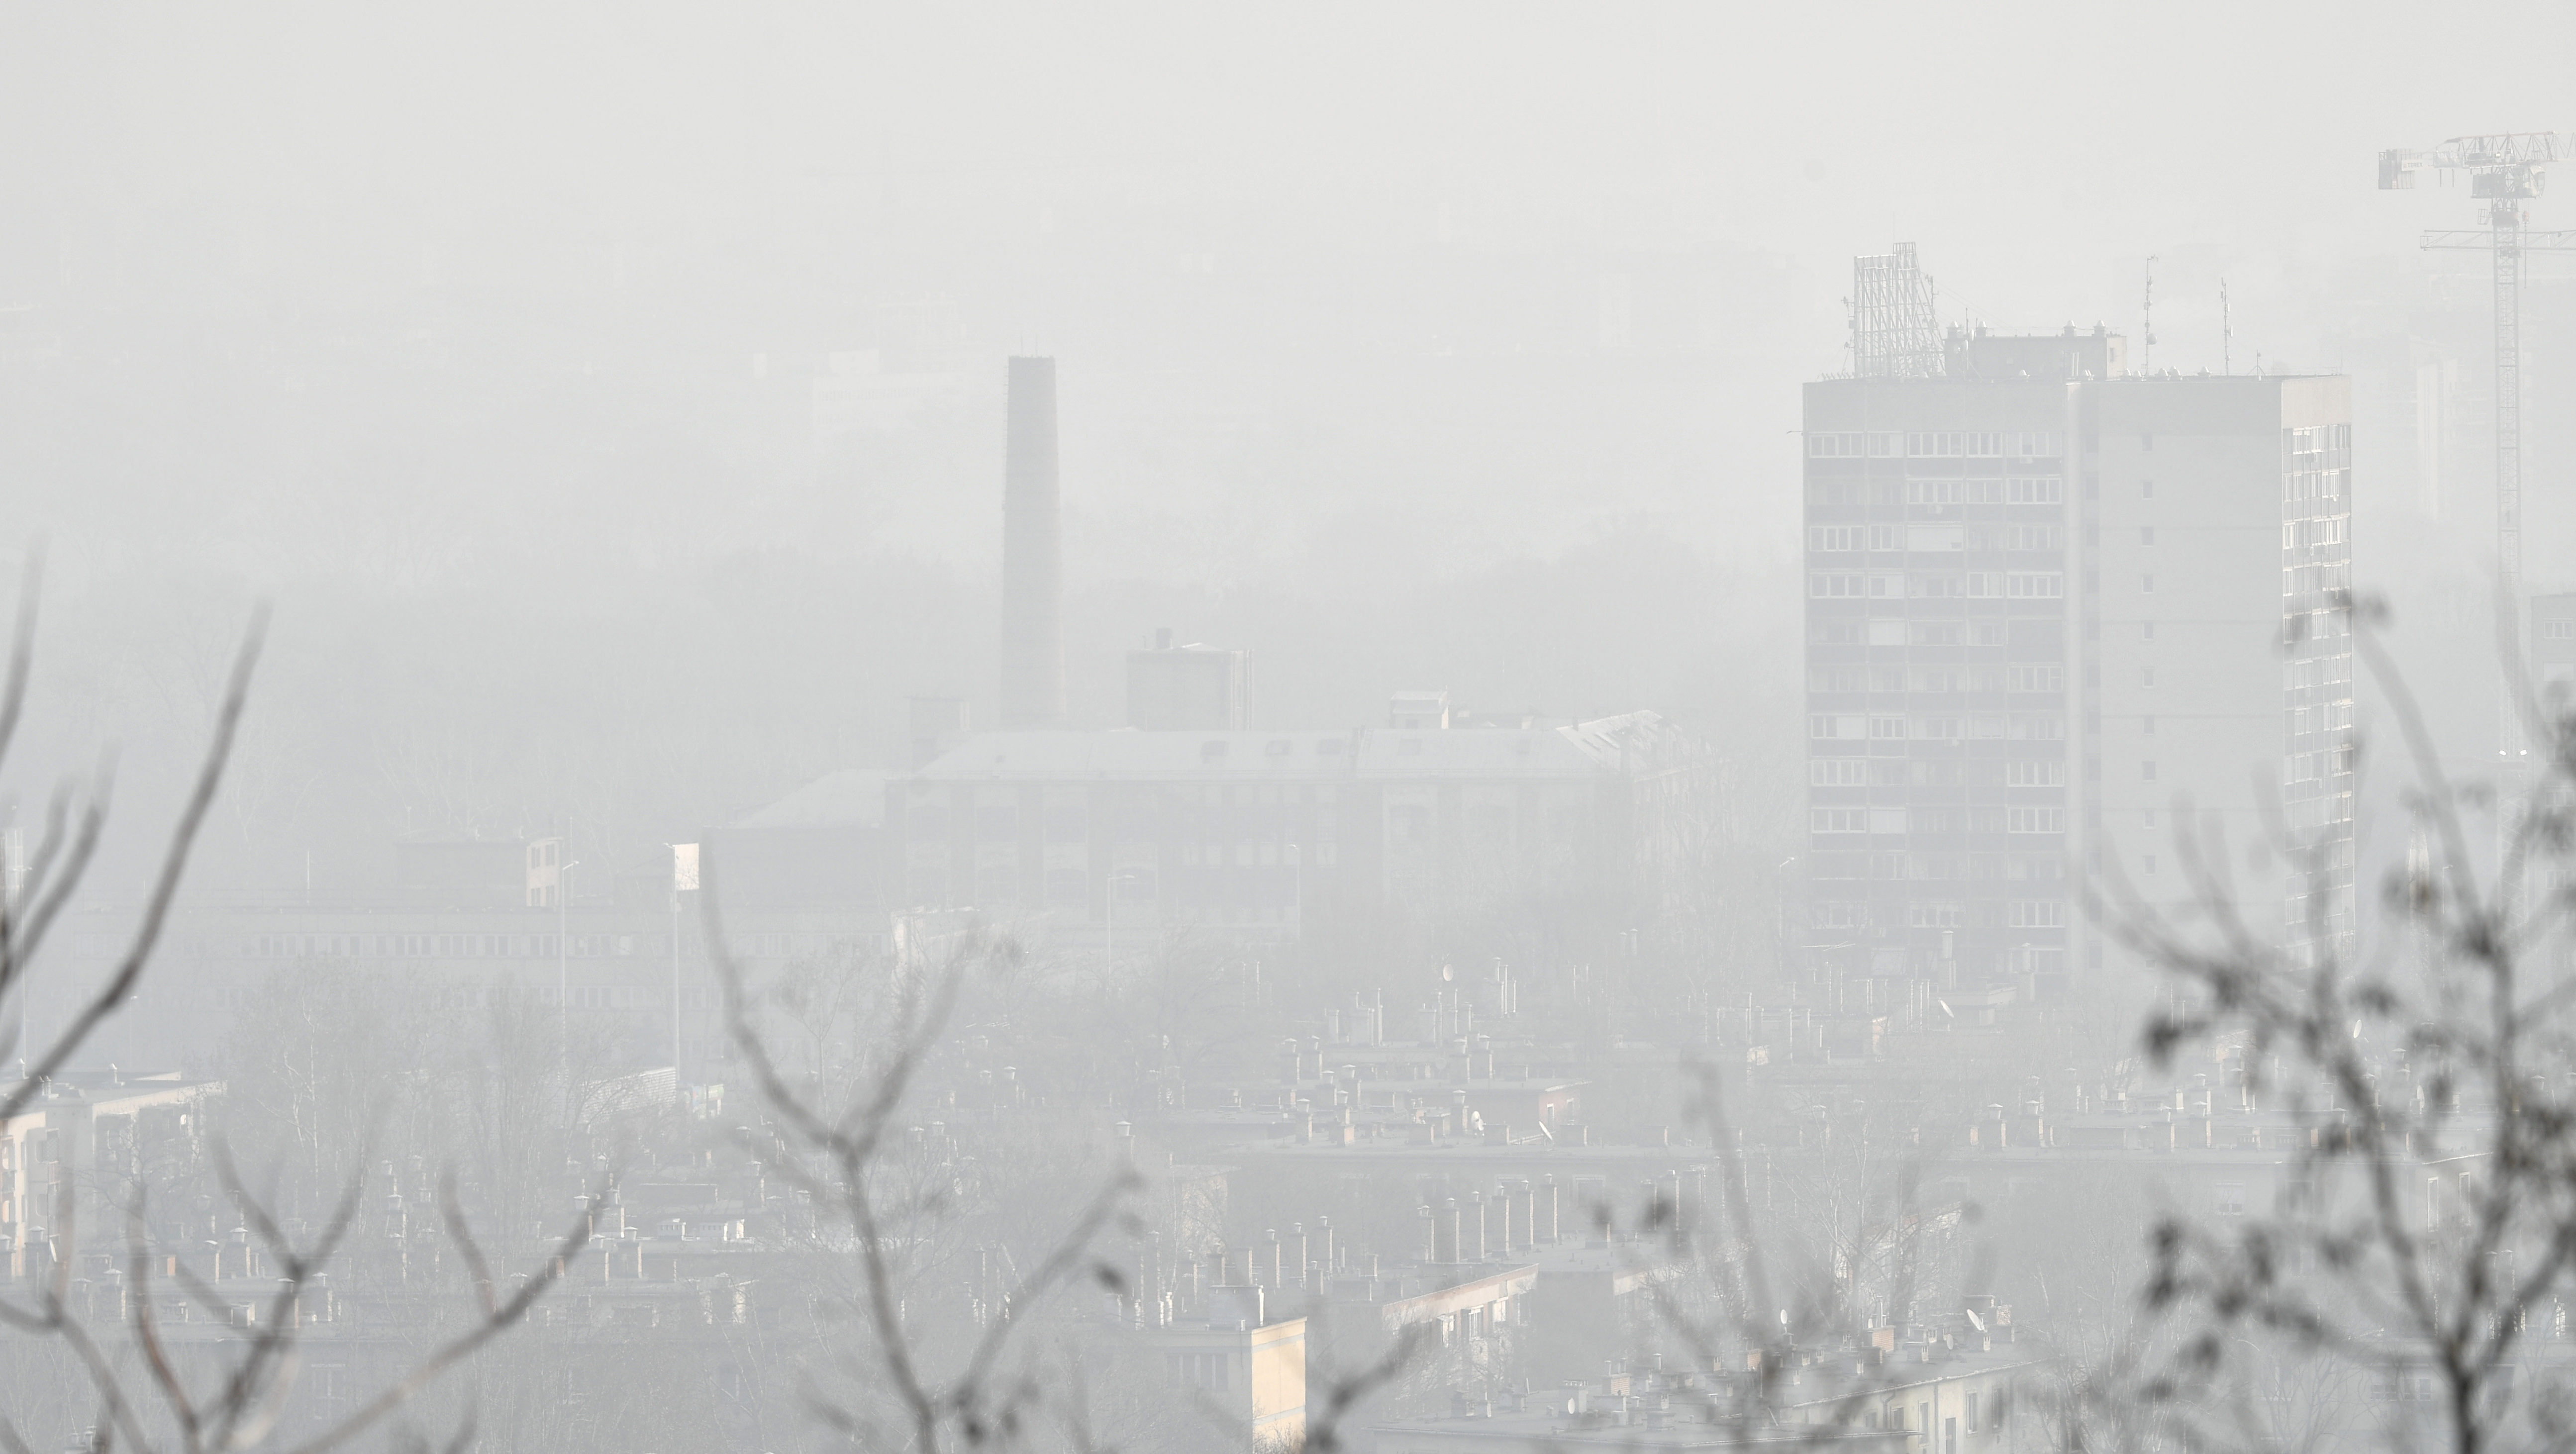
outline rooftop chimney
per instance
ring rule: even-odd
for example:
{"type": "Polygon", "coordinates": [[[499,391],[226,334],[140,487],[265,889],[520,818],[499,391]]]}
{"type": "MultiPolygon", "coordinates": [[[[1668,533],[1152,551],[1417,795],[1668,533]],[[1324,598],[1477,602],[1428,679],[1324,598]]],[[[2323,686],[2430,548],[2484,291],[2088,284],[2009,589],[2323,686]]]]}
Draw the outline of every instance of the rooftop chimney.
{"type": "Polygon", "coordinates": [[[999,718],[1003,729],[1060,726],[1064,718],[1064,676],[1060,612],[1061,590],[1060,492],[1058,483],[1055,366],[1053,358],[1009,359],[1004,518],[1003,597],[999,718]]]}

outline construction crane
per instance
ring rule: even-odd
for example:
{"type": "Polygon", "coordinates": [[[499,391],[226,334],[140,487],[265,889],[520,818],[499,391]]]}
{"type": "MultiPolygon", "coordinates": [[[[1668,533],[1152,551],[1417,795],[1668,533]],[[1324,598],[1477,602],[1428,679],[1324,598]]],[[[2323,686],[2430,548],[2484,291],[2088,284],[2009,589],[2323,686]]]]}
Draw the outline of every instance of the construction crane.
{"type": "MultiPolygon", "coordinates": [[[[2543,193],[2549,164],[2576,159],[2576,138],[2552,133],[2515,133],[2452,138],[2429,150],[2390,149],[2379,154],[2380,189],[2413,189],[2418,172],[2467,173],[2472,197],[2487,202],[2484,229],[2426,231],[2420,245],[2427,250],[2469,249],[2489,251],[2492,256],[2497,536],[2500,579],[2499,611],[2509,614],[2499,641],[2520,642],[2524,615],[2521,508],[2519,315],[2525,256],[2534,251],[2576,251],[2576,231],[2529,231],[2525,203],[2543,193]]],[[[2499,692],[2499,760],[2508,770],[2520,766],[2528,750],[2510,666],[2499,692]]]]}

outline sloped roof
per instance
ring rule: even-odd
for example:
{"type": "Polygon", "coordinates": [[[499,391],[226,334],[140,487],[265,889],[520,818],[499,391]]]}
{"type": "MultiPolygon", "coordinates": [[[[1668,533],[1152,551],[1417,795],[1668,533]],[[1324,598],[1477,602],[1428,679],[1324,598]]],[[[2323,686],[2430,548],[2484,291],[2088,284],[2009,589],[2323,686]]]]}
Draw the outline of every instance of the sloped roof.
{"type": "Polygon", "coordinates": [[[736,821],[735,828],[873,827],[882,824],[889,773],[872,769],[841,769],[814,780],[736,821]]]}

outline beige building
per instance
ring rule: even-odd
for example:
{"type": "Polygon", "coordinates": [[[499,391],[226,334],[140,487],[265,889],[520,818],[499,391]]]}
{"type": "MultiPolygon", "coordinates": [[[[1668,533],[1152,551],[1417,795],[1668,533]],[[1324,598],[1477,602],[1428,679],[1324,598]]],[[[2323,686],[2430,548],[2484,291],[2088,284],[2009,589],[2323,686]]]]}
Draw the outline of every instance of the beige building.
{"type": "MultiPolygon", "coordinates": [[[[1237,1300],[1252,1310],[1243,1318],[1219,1317],[1220,1307],[1236,1303],[1212,1299],[1208,1321],[1174,1323],[1148,1335],[1162,1355],[1172,1384],[1190,1391],[1203,1410],[1222,1415],[1235,1442],[1266,1454],[1303,1447],[1306,1422],[1306,1322],[1302,1317],[1260,1322],[1261,1299],[1237,1300]]],[[[1259,1288],[1216,1290],[1258,1294],[1259,1288]]]]}

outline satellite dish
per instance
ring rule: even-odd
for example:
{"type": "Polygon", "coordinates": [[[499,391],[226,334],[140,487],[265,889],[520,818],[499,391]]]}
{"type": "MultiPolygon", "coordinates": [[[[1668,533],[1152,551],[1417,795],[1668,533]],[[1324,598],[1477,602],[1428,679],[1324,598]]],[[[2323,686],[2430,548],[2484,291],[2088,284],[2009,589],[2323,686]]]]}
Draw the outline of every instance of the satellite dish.
{"type": "Polygon", "coordinates": [[[1942,1000],[1936,998],[1935,1002],[1946,1017],[1955,1019],[1955,1012],[1942,1000]]]}
{"type": "Polygon", "coordinates": [[[1974,1309],[1965,1309],[1967,1318],[1978,1332],[1983,1333],[1987,1331],[1985,1323],[1974,1309]]]}
{"type": "Polygon", "coordinates": [[[1453,975],[1451,966],[1444,964],[1440,972],[1441,979],[1446,982],[1452,981],[1453,975]]]}

